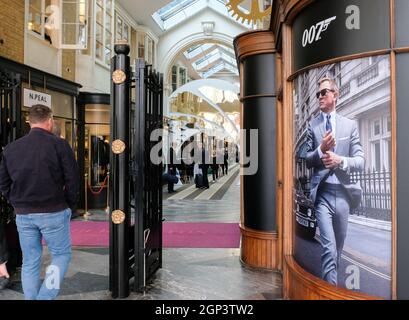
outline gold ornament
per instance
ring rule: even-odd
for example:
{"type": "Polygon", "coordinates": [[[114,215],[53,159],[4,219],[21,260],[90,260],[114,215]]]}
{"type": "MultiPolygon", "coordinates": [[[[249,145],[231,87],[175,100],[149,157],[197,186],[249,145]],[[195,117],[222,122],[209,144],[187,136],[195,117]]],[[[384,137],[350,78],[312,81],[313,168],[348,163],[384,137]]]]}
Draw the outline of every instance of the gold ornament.
{"type": "Polygon", "coordinates": [[[236,14],[237,15],[236,19],[238,22],[241,17],[243,24],[246,20],[248,24],[252,22],[255,23],[259,20],[262,21],[262,19],[267,17],[271,15],[272,9],[271,5],[268,9],[264,10],[260,10],[259,1],[260,0],[252,0],[251,5],[251,9],[249,13],[246,13],[240,10],[239,5],[245,0],[229,0],[226,6],[229,10],[229,12],[233,12],[232,14],[233,18],[236,14]]]}
{"type": "Polygon", "coordinates": [[[118,85],[124,83],[127,77],[126,76],[125,72],[122,70],[115,70],[112,75],[112,79],[114,83],[118,85]]]}
{"type": "Polygon", "coordinates": [[[122,140],[118,139],[112,142],[112,150],[114,154],[120,154],[124,152],[126,147],[125,143],[122,140]]]}
{"type": "Polygon", "coordinates": [[[124,222],[125,218],[125,213],[122,211],[120,210],[116,210],[112,212],[111,218],[113,223],[116,224],[120,224],[124,222]]]}

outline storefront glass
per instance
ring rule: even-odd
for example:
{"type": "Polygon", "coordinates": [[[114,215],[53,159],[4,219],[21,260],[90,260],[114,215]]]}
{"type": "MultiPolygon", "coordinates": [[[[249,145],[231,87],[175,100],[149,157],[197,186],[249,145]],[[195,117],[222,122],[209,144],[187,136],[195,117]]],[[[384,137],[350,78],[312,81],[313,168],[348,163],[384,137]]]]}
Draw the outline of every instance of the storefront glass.
{"type": "Polygon", "coordinates": [[[110,106],[99,104],[89,104],[85,106],[85,139],[84,166],[84,170],[87,175],[88,207],[92,209],[101,208],[105,208],[107,205],[107,193],[109,165],[110,135],[110,126],[109,122],[110,116],[110,106]]]}
{"type": "MultiPolygon", "coordinates": [[[[76,122],[77,116],[74,108],[75,102],[75,97],[58,92],[34,86],[30,87],[27,83],[23,83],[23,88],[45,93],[51,96],[51,108],[53,113],[54,123],[54,133],[67,141],[74,150],[76,150],[76,129],[77,125],[76,122]]],[[[28,118],[29,108],[23,105],[22,108],[22,126],[23,134],[27,134],[30,130],[28,118]]]]}

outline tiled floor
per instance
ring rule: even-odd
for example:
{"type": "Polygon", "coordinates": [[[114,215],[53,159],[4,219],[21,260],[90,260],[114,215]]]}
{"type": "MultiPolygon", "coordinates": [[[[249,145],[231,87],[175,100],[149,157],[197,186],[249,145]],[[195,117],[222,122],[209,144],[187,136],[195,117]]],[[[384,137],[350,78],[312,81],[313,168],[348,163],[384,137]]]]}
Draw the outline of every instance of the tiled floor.
{"type": "MultiPolygon", "coordinates": [[[[128,299],[147,300],[166,300],[170,299],[183,300],[211,300],[265,300],[280,299],[282,295],[282,276],[274,272],[254,270],[243,266],[239,260],[240,249],[163,249],[163,268],[158,271],[147,288],[145,293],[131,293],[128,299]]],[[[111,299],[108,284],[109,267],[108,262],[108,248],[74,248],[72,261],[60,294],[59,299],[65,300],[104,299],[111,299]]],[[[239,222],[239,176],[237,175],[232,179],[224,179],[224,183],[218,182],[217,188],[223,188],[223,184],[229,183],[220,200],[190,199],[184,199],[164,200],[164,216],[167,221],[196,222],[239,222]]],[[[11,289],[0,291],[0,300],[15,299],[23,299],[19,275],[14,275],[11,289]]],[[[89,220],[107,220],[107,214],[103,211],[92,213],[89,220]]],[[[44,266],[49,262],[49,255],[45,249],[44,258],[44,266]]]]}
{"type": "MultiPolygon", "coordinates": [[[[273,272],[257,271],[241,266],[239,259],[239,249],[165,249],[163,256],[163,268],[157,272],[153,280],[149,285],[145,293],[131,293],[128,299],[143,300],[264,300],[281,299],[281,276],[273,272]]],[[[104,248],[76,248],[73,253],[73,258],[58,300],[101,300],[112,299],[108,287],[108,250],[104,248]]],[[[21,284],[16,278],[11,289],[0,291],[0,300],[18,300],[23,299],[21,284]]],[[[46,252],[44,262],[49,262],[49,256],[46,252]]]]}

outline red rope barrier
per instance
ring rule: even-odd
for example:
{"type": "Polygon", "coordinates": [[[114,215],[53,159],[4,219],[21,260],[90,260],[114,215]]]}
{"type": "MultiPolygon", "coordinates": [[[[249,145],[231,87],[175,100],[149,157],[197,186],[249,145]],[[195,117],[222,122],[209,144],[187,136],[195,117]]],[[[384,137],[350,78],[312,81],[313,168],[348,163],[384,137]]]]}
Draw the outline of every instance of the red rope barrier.
{"type": "Polygon", "coordinates": [[[107,175],[100,188],[97,192],[93,191],[91,186],[87,183],[89,189],[93,195],[97,195],[101,194],[101,193],[105,186],[107,182],[108,176],[109,175],[107,175]]]}

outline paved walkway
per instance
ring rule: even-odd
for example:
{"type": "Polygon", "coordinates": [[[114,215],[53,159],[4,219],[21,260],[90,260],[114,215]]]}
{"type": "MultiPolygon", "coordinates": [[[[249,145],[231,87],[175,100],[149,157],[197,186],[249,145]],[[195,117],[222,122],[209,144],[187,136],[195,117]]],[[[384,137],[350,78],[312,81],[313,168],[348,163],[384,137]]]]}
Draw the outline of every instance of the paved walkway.
{"type": "MultiPolygon", "coordinates": [[[[239,260],[240,249],[178,249],[163,249],[163,268],[158,271],[144,294],[138,293],[132,293],[128,299],[143,300],[166,300],[170,299],[183,300],[191,299],[196,300],[218,299],[229,300],[265,300],[280,299],[282,295],[282,284],[281,275],[273,272],[263,271],[258,271],[242,266],[239,260]]],[[[240,214],[240,193],[238,167],[230,169],[229,175],[223,177],[215,183],[211,183],[210,189],[197,191],[195,187],[190,184],[166,199],[167,192],[165,187],[163,208],[165,221],[198,222],[239,223],[240,214]]],[[[65,300],[83,300],[112,299],[108,290],[109,268],[109,262],[108,248],[93,248],[75,247],[73,251],[73,258],[65,281],[62,286],[62,290],[58,299],[65,300]]],[[[20,276],[16,274],[13,278],[11,289],[0,291],[0,300],[14,300],[23,299],[20,276]]],[[[108,215],[104,210],[94,211],[88,220],[108,220],[108,215]]],[[[47,265],[51,259],[46,249],[44,255],[44,261],[47,265]]]]}

